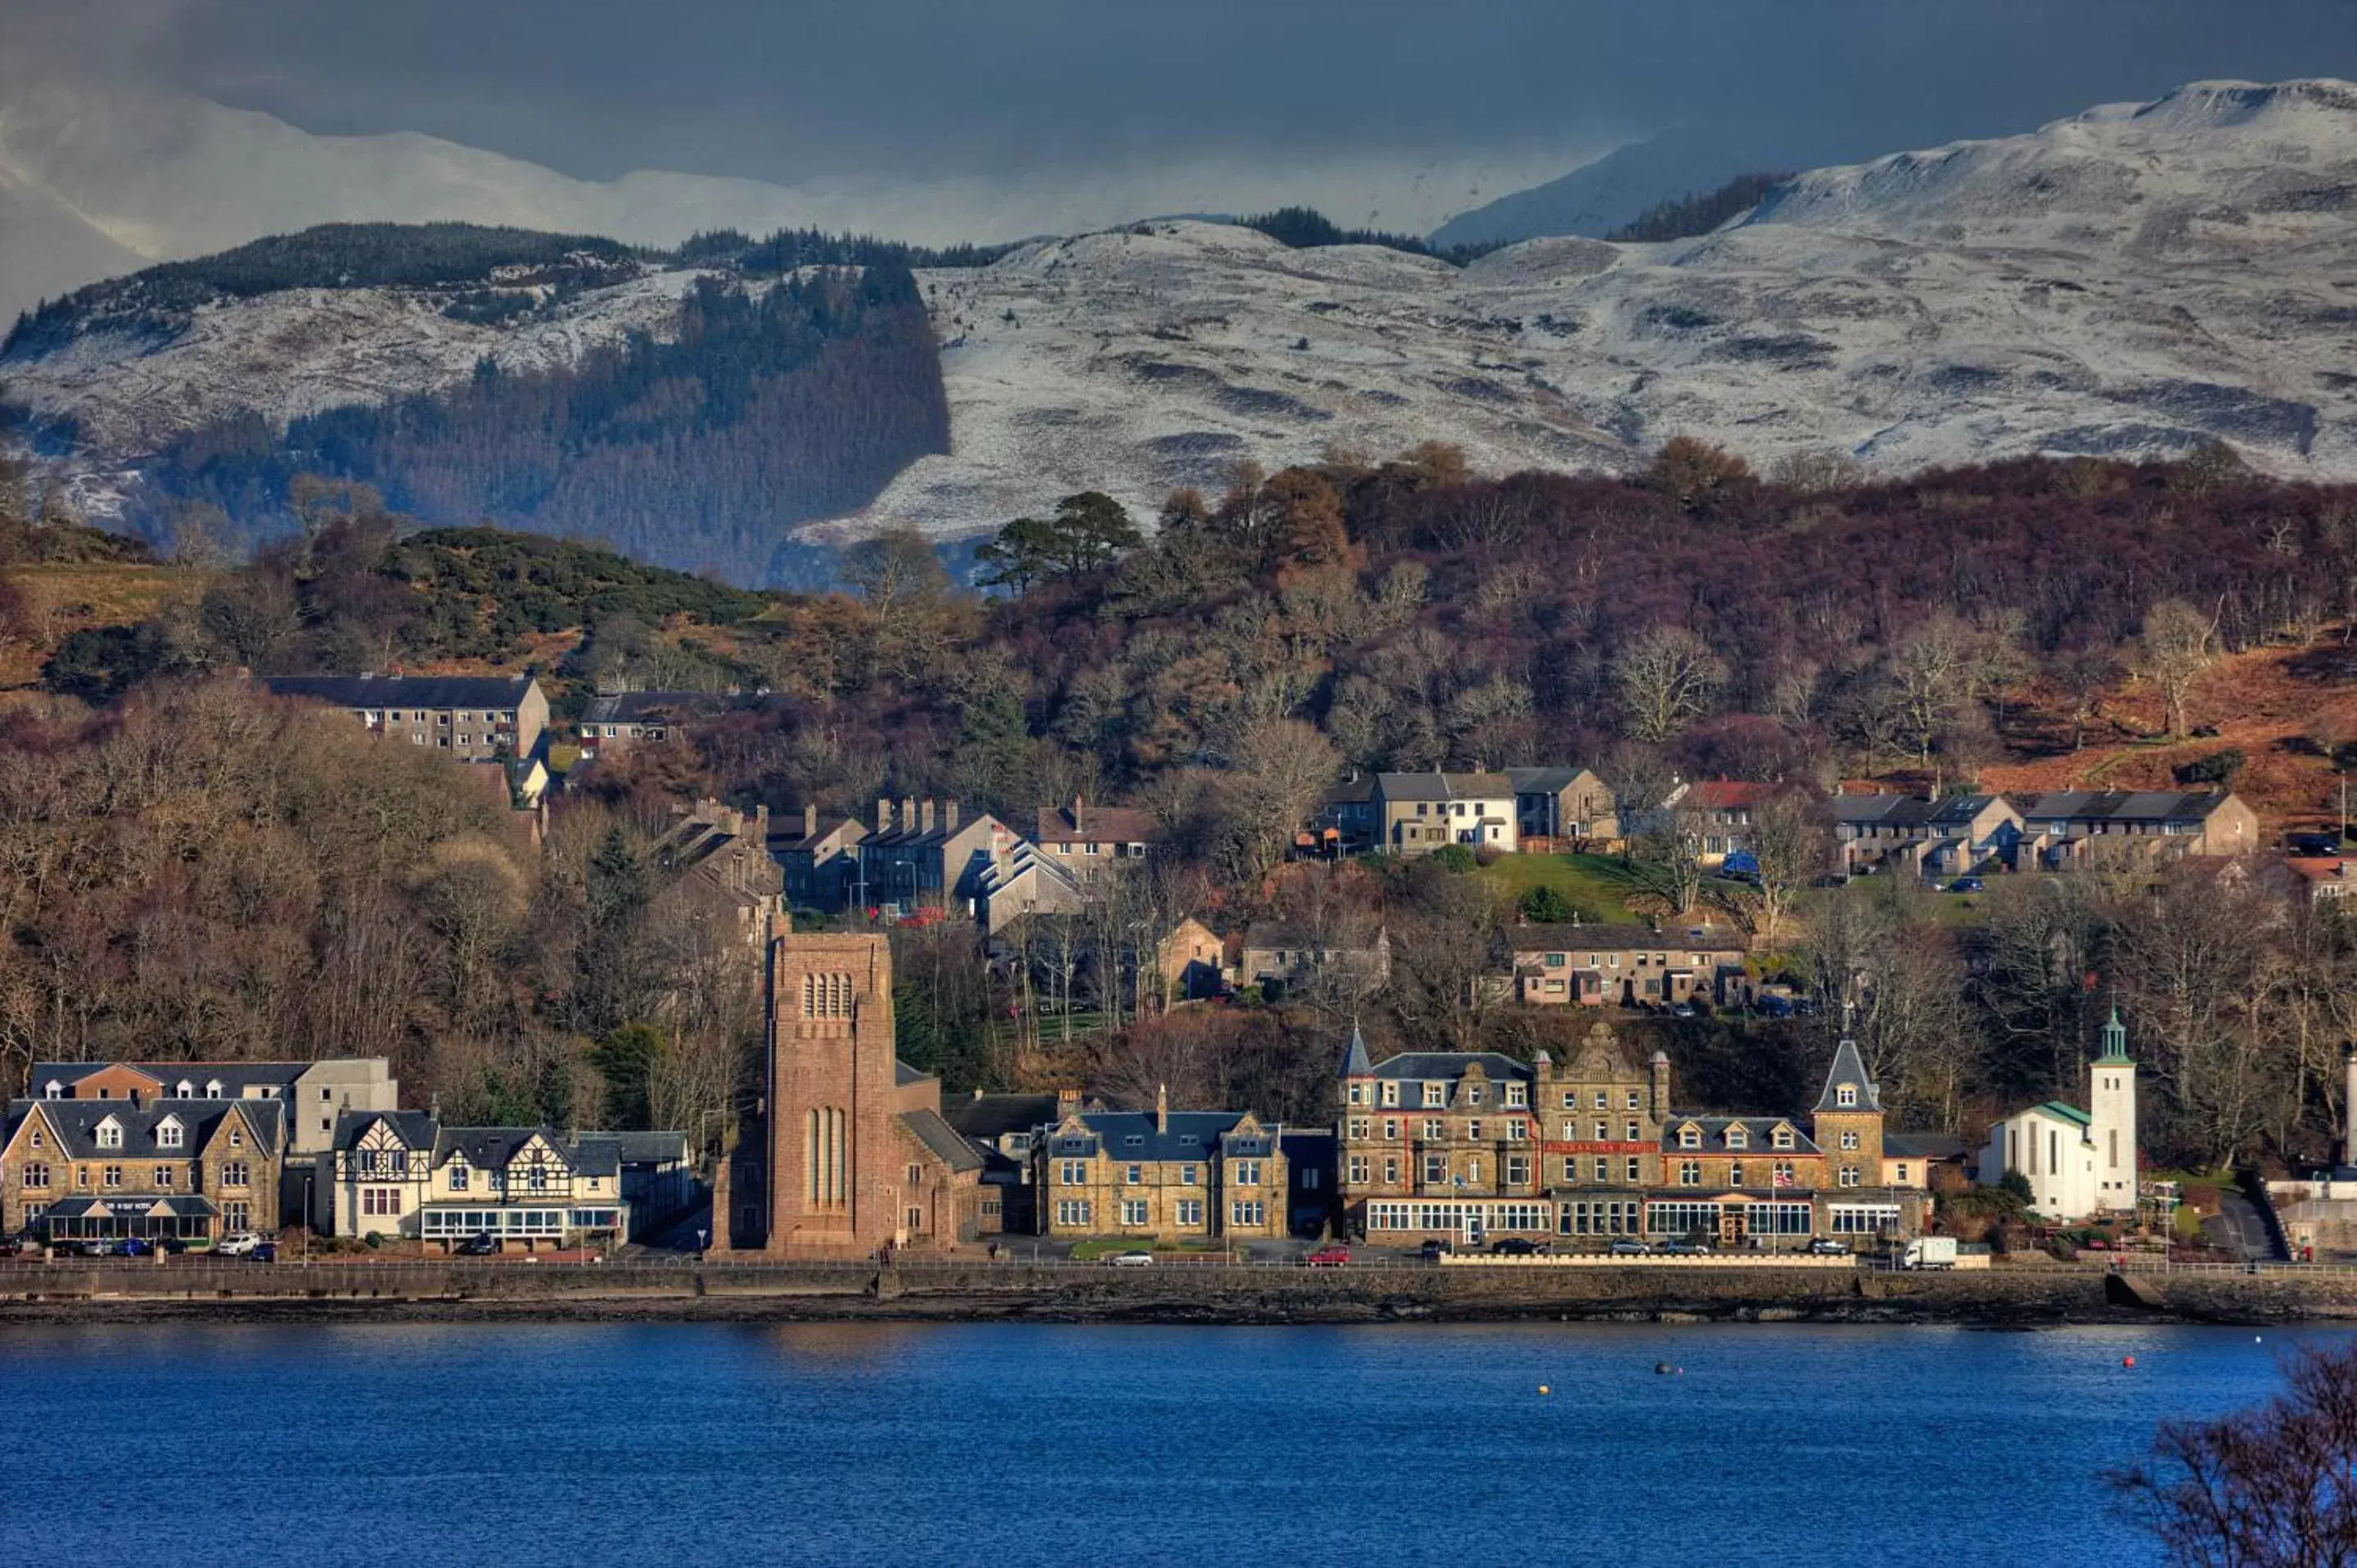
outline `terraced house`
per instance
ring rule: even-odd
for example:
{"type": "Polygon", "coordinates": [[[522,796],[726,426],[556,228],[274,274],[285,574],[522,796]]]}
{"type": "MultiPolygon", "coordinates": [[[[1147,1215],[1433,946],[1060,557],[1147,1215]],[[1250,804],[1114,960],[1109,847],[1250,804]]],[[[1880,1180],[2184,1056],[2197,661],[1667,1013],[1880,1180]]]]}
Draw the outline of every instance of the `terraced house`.
{"type": "Polygon", "coordinates": [[[1410,1052],[1374,1063],[1355,1030],[1341,1067],[1339,1155],[1344,1224],[1376,1244],[1413,1244],[1436,1238],[1469,1245],[1507,1235],[1599,1246],[1617,1237],[1657,1240],[1700,1238],[1719,1245],[1800,1246],[1818,1234],[1866,1238],[1910,1232],[1921,1225],[1923,1194],[1885,1187],[1879,1095],[1853,1044],[1842,1042],[1806,1126],[1795,1118],[1724,1115],[1672,1109],[1670,1059],[1658,1050],[1641,1069],[1629,1060],[1610,1028],[1599,1022],[1564,1065],[1542,1051],[1530,1065],[1497,1053],[1410,1052]]]}
{"type": "MultiPolygon", "coordinates": [[[[323,1158],[331,1206],[330,1235],[414,1238],[447,1249],[479,1235],[523,1251],[630,1233],[620,1134],[592,1133],[568,1138],[550,1127],[445,1127],[430,1112],[382,1112],[348,1114],[339,1124],[332,1151],[323,1158]]],[[[680,1133],[661,1135],[674,1147],[684,1147],[680,1133]]]]}
{"type": "Polygon", "coordinates": [[[1503,928],[1500,939],[1511,957],[1513,1000],[1530,1006],[1579,1005],[1655,1009],[1692,1002],[1731,1007],[1746,1001],[1752,991],[1744,940],[1732,933],[1706,929],[1663,931],[1635,926],[1527,923],[1503,928]]]}
{"type": "Polygon", "coordinates": [[[1287,1235],[1290,1175],[1280,1133],[1246,1112],[1170,1112],[1166,1090],[1152,1113],[1076,1110],[1035,1131],[1031,1143],[1039,1234],[1070,1238],[1132,1238],[1143,1242],[1177,1243],[1191,1240],[1280,1239],[1287,1235]]]}
{"type": "Polygon", "coordinates": [[[274,695],[309,699],[345,710],[370,731],[390,740],[446,752],[462,760],[487,761],[502,757],[521,758],[533,757],[550,715],[545,696],[533,678],[423,676],[362,674],[355,676],[282,676],[266,678],[262,684],[274,695]]]}
{"type": "Polygon", "coordinates": [[[12,1101],[0,1150],[0,1230],[47,1241],[135,1237],[209,1243],[234,1231],[274,1228],[288,1108],[282,1101],[260,1099],[43,1099],[12,1101]]]}

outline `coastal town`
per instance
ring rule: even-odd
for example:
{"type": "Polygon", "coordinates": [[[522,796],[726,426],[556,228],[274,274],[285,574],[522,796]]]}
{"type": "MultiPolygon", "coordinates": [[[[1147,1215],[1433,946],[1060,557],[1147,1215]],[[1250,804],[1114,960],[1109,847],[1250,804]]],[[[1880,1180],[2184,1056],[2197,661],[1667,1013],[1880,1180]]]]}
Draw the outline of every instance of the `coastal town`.
{"type": "MultiPolygon", "coordinates": [[[[1165,836],[1152,811],[1074,799],[1017,826],[953,800],[878,800],[870,817],[683,806],[654,843],[653,861],[700,896],[677,907],[759,975],[763,1020],[754,1077],[689,1128],[461,1123],[405,1090],[388,1059],[31,1061],[0,1137],[0,1231],[18,1260],[440,1258],[770,1262],[1060,1259],[1132,1266],[1220,1260],[1344,1268],[1382,1261],[1651,1267],[1707,1260],[1955,1270],[2158,1251],[2258,1268],[2342,1256],[2357,1235],[2357,1133],[2329,1166],[2297,1172],[2160,1173],[2143,1149],[2132,1029],[2111,1004],[2073,1091],[1973,1122],[1901,1124],[1846,1019],[1873,1000],[1864,977],[1829,995],[1798,990],[1760,960],[1763,938],[1695,908],[1633,925],[1519,916],[1496,928],[1467,989],[1553,1030],[1528,1057],[1395,1029],[1379,1048],[1364,1030],[1402,954],[1388,928],[1224,923],[1211,907],[1136,921],[1165,836]],[[1287,993],[1325,1003],[1287,1015],[1284,1046],[1323,1060],[1322,1107],[1194,1103],[1079,1079],[1004,1090],[954,1085],[901,1057],[894,933],[964,924],[1000,966],[1044,987],[1038,929],[1126,908],[1134,946],[1091,952],[1065,990],[1139,1019],[1274,1008],[1287,993]],[[1718,1106],[1687,1090],[1679,1026],[1719,1017],[1783,1030],[1824,1022],[1831,1047],[1801,1093],[1781,1105],[1718,1106]]],[[[1620,800],[1591,768],[1538,765],[1491,773],[1380,773],[1334,788],[1299,825],[1277,876],[1327,877],[1347,859],[1604,858],[1640,837],[1738,895],[1774,876],[1815,886],[1901,878],[1962,901],[1994,879],[2184,874],[2278,881],[2321,906],[2339,887],[2311,855],[2268,853],[2255,812],[2225,790],[1919,797],[1848,792],[1812,800],[1774,784],[1674,781],[1658,800],[1620,800]],[[1794,867],[1777,817],[1812,812],[1817,861],[1794,867]]],[[[551,706],[533,679],[365,676],[268,680],[256,697],[328,706],[378,744],[443,752],[486,779],[528,843],[565,806],[547,770],[551,706]]],[[[572,783],[631,749],[682,746],[694,726],[759,698],[643,692],[596,698],[577,720],[572,783]]]]}

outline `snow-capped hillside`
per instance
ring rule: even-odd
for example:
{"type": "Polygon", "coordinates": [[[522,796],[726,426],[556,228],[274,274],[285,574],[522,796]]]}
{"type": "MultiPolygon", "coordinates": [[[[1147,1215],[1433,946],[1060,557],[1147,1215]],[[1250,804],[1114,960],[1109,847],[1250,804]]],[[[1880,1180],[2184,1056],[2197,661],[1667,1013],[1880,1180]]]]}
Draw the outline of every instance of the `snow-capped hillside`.
{"type": "MultiPolygon", "coordinates": [[[[1626,467],[1681,432],[1724,445],[1763,466],[1793,450],[1835,448],[1888,472],[2032,452],[2172,453],[2222,435],[2259,467],[2288,476],[2357,480],[2357,86],[2195,84],[2151,104],[2103,107],[2032,133],[1817,171],[1716,234],[1661,246],[1618,246],[1573,238],[1528,241],[1464,268],[1379,248],[1289,250],[1256,232],[1209,222],[1165,221],[1025,246],[989,267],[920,274],[943,357],[952,455],[920,460],[846,530],[906,520],[944,535],[979,532],[1084,487],[1149,510],[1175,485],[1217,486],[1238,457],[1276,465],[1341,449],[1381,456],[1429,439],[1455,442],[1484,470],[1626,467]]],[[[464,326],[402,290],[319,289],[209,304],[167,339],[124,328],[0,363],[10,400],[77,422],[93,470],[136,456],[190,424],[250,406],[273,417],[446,385],[487,354],[511,365],[540,363],[663,319],[689,274],[658,268],[513,328],[464,326]]]]}

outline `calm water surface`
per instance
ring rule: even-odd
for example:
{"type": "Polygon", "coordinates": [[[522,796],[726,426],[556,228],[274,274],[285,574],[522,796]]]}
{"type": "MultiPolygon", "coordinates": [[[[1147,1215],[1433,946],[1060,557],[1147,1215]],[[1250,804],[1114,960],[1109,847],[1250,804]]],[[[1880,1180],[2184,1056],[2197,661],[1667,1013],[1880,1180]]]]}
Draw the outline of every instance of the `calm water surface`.
{"type": "Polygon", "coordinates": [[[2005,1334],[1942,1329],[1770,1326],[1214,1328],[844,1326],[193,1327],[0,1330],[0,1563],[310,1564],[1016,1563],[1745,1563],[2101,1564],[2151,1562],[2141,1538],[2109,1514],[2093,1473],[2138,1455],[2161,1415],[2213,1413],[2273,1392],[2279,1352],[2333,1334],[2162,1327],[2005,1334]]]}

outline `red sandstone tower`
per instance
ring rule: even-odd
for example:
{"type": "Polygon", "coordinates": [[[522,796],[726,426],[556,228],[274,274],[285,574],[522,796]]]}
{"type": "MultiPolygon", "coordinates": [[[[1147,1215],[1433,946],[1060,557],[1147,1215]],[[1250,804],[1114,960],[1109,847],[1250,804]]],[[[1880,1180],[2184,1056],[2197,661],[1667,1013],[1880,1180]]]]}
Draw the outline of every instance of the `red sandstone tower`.
{"type": "Polygon", "coordinates": [[[765,1251],[772,1254],[869,1251],[895,1237],[899,1195],[892,1170],[898,1106],[889,950],[881,935],[788,934],[786,920],[773,916],[770,930],[767,1097],[769,1221],[765,1251]]]}

